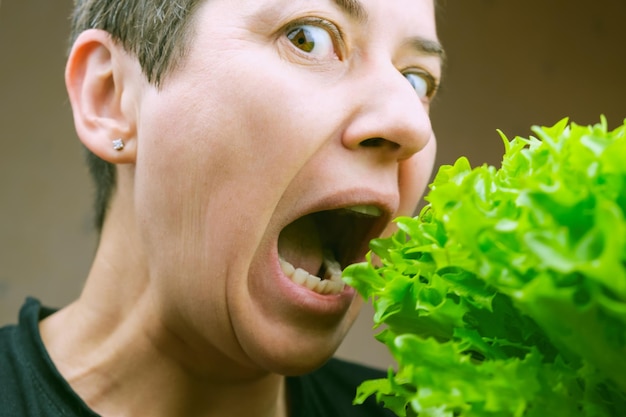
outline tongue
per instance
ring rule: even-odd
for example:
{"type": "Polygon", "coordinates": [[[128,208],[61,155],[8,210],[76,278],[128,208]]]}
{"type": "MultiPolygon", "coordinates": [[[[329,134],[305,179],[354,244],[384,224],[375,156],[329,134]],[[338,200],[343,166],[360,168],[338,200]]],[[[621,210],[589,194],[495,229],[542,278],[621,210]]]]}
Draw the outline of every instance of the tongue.
{"type": "Polygon", "coordinates": [[[280,234],[278,242],[278,252],[283,259],[291,264],[296,268],[301,268],[313,275],[317,275],[321,267],[323,259],[323,251],[321,239],[318,232],[318,229],[312,216],[305,216],[288,225],[280,234]]]}

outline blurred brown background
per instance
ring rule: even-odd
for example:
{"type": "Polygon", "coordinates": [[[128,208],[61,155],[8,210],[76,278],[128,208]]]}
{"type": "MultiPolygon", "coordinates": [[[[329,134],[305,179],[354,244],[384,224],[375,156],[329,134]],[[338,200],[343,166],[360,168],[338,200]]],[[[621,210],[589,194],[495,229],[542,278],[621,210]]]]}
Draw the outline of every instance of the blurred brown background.
{"type": "MultiPolygon", "coordinates": [[[[606,115],[612,129],[626,117],[626,0],[573,1],[569,0],[441,0],[439,31],[448,55],[443,87],[433,109],[433,120],[439,143],[438,164],[450,164],[460,155],[468,156],[473,165],[499,163],[503,148],[495,129],[502,129],[508,136],[527,135],[532,124],[551,125],[566,115],[579,124],[596,123],[601,113],[606,115]]],[[[64,58],[71,0],[0,0],[0,325],[16,320],[17,310],[27,295],[38,296],[46,305],[61,306],[78,295],[95,247],[95,236],[90,227],[92,188],[83,162],[81,149],[75,136],[63,82],[64,58]]],[[[341,356],[386,367],[392,363],[385,349],[371,338],[371,310],[366,308],[354,330],[339,352],[341,356]]]]}

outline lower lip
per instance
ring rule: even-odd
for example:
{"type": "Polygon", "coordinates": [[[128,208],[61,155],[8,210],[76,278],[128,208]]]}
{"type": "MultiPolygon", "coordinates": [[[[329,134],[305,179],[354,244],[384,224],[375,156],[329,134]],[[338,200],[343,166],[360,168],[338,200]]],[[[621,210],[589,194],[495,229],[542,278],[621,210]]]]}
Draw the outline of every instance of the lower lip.
{"type": "Polygon", "coordinates": [[[319,294],[303,286],[297,284],[284,274],[280,266],[277,252],[274,251],[271,257],[271,263],[273,267],[273,276],[278,278],[274,282],[275,288],[292,304],[296,305],[301,312],[306,312],[313,315],[328,316],[342,316],[346,313],[352,302],[356,294],[354,289],[346,285],[340,294],[319,294]]]}

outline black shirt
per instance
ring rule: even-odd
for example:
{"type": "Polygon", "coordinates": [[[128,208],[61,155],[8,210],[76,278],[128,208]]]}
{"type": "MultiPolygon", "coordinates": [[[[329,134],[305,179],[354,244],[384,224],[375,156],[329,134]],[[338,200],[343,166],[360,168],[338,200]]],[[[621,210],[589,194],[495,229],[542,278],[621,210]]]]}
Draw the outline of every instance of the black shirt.
{"type": "MultiPolygon", "coordinates": [[[[19,324],[0,328],[0,417],[57,417],[61,416],[76,417],[94,417],[99,416],[89,408],[62,377],[48,355],[40,336],[38,324],[40,320],[52,314],[54,310],[42,307],[36,299],[28,299],[20,311],[19,324]]],[[[360,365],[336,359],[332,359],[319,369],[307,375],[287,378],[287,389],[290,405],[290,417],[392,417],[394,414],[378,405],[370,398],[362,405],[356,406],[352,405],[357,386],[364,380],[385,377],[383,372],[360,365]]]]}

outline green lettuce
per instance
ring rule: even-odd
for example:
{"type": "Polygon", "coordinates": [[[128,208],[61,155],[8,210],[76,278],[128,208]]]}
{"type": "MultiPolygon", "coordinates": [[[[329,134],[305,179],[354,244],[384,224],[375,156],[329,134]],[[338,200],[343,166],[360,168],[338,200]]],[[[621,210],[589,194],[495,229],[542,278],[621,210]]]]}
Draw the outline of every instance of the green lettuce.
{"type": "Polygon", "coordinates": [[[532,127],[533,137],[508,139],[500,132],[506,149],[500,169],[487,165],[472,168],[466,158],[460,158],[452,166],[441,166],[425,198],[427,203],[418,216],[396,218],[398,230],[392,237],[374,240],[366,262],[346,268],[343,279],[373,304],[375,310],[374,325],[384,329],[375,337],[386,345],[397,363],[385,379],[367,381],[360,386],[354,403],[360,403],[372,395],[399,416],[440,417],[578,417],[626,417],[626,123],[610,131],[603,116],[600,123],[590,126],[577,125],[565,119],[550,127],[532,127]]]}

